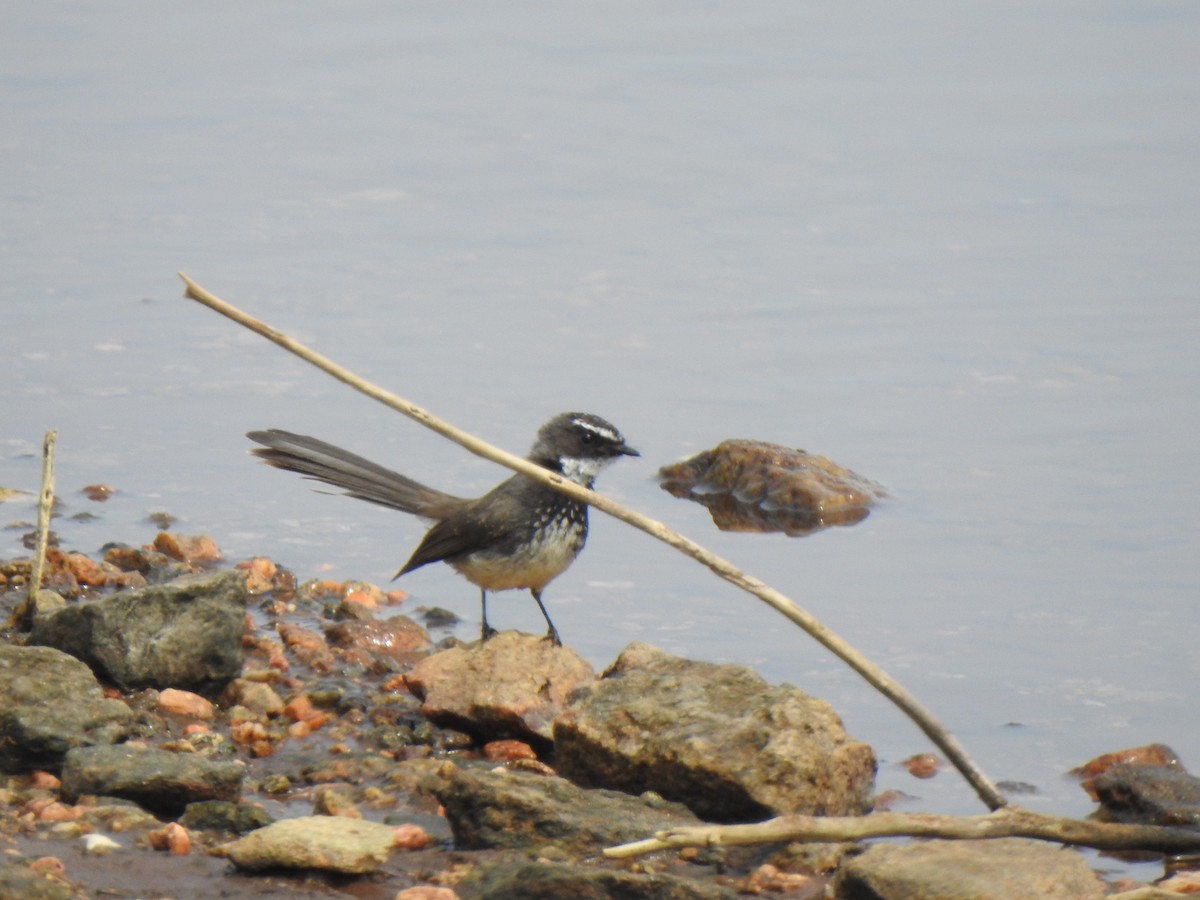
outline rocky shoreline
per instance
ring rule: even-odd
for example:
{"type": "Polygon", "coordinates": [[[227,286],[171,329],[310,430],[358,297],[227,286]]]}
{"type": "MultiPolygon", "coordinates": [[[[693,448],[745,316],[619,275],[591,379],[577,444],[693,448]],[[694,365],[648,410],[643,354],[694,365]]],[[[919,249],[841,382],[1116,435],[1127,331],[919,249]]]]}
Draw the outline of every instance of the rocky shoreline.
{"type": "MultiPolygon", "coordinates": [[[[103,561],[53,550],[48,581],[24,621],[0,640],[0,792],[0,897],[352,897],[390,900],[553,897],[718,898],[763,894],[782,898],[1101,897],[1131,885],[1105,885],[1078,852],[1023,840],[704,848],[626,860],[602,859],[601,850],[673,826],[757,821],[781,814],[858,815],[874,806],[875,753],[847,733],[829,704],[788,685],[770,685],[748,668],[684,660],[644,643],[633,643],[600,675],[571,649],[509,631],[481,645],[433,639],[445,614],[426,610],[423,624],[397,610],[404,597],[364,583],[305,582],[261,558],[222,569],[212,540],[162,533],[147,548],[107,547],[103,561]]],[[[23,600],[27,561],[0,564],[0,600],[9,619],[23,600]]]]}

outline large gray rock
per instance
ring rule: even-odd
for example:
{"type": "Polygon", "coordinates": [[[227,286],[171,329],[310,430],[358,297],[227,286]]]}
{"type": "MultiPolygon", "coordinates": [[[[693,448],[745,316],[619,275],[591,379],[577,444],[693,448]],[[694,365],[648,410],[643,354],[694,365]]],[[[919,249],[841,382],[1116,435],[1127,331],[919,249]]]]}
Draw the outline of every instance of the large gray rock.
{"type": "Polygon", "coordinates": [[[749,668],[684,660],[643,643],[628,646],[601,680],[582,690],[554,723],[555,764],[560,774],[581,784],[601,786],[639,793],[648,789],[689,806],[698,816],[711,821],[752,821],[780,814],[857,815],[870,808],[876,764],[871,747],[848,736],[830,705],[788,685],[771,686],[749,668]]]}
{"type": "Polygon", "coordinates": [[[1107,889],[1078,852],[1042,842],[1020,839],[997,839],[980,841],[954,841],[934,840],[910,845],[876,844],[844,864],[835,881],[835,897],[839,900],[1009,900],[1013,898],[1054,898],[1058,900],[1092,900],[1106,895],[1107,889]]]}
{"type": "Polygon", "coordinates": [[[276,869],[313,869],[345,874],[362,874],[376,870],[384,864],[395,844],[395,831],[390,826],[365,820],[331,816],[310,816],[281,820],[256,830],[233,842],[223,845],[221,849],[238,868],[253,871],[276,869]]]}
{"type": "Polygon", "coordinates": [[[423,703],[422,713],[435,723],[465,730],[488,739],[510,737],[549,741],[554,719],[576,687],[594,681],[594,669],[571,649],[555,645],[541,637],[506,630],[479,645],[442,651],[419,662],[406,676],[407,685],[423,703]]]}
{"type": "Polygon", "coordinates": [[[189,803],[205,800],[235,800],[240,796],[245,767],[239,760],[213,760],[193,753],[175,753],[157,749],[119,745],[107,747],[78,748],[67,753],[62,773],[62,796],[68,803],[85,794],[117,797],[133,801],[150,810],[171,815],[179,815],[189,803]]]}
{"type": "Polygon", "coordinates": [[[494,767],[466,767],[447,763],[421,785],[435,795],[443,806],[459,849],[527,849],[553,845],[563,852],[594,854],[604,847],[648,837],[662,828],[703,824],[684,807],[652,796],[637,797],[611,790],[584,790],[561,778],[494,767]]]}
{"type": "Polygon", "coordinates": [[[20,771],[35,768],[58,772],[67,750],[77,747],[112,743],[124,737],[134,714],[123,701],[105,698],[95,677],[86,665],[69,655],[48,647],[15,647],[0,643],[0,758],[0,771],[20,771]]]}
{"type": "Polygon", "coordinates": [[[592,865],[570,865],[526,861],[478,867],[462,885],[471,895],[491,900],[561,900],[566,897],[581,900],[735,900],[737,894],[733,891],[711,883],[660,873],[644,874],[626,870],[603,868],[592,865]]]}
{"type": "Polygon", "coordinates": [[[246,594],[245,575],[237,570],[212,574],[188,575],[161,585],[119,592],[95,601],[76,604],[36,620],[30,643],[55,647],[87,663],[97,673],[125,689],[139,687],[202,689],[222,685],[241,671],[246,594]]]}

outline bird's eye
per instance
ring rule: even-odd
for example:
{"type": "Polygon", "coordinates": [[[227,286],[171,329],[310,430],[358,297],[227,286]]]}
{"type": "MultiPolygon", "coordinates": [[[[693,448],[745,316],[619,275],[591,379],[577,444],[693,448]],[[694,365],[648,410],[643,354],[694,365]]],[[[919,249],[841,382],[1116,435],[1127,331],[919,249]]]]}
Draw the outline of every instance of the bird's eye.
{"type": "Polygon", "coordinates": [[[595,437],[595,433],[588,431],[584,431],[581,435],[581,439],[583,443],[588,444],[592,443],[595,437]]]}

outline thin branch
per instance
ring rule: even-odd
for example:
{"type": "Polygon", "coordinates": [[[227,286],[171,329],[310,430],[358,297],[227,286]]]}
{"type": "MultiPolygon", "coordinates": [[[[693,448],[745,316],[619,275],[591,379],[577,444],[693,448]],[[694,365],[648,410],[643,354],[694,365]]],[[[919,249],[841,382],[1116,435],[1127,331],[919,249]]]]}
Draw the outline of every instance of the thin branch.
{"type": "Polygon", "coordinates": [[[28,594],[30,602],[41,587],[45,562],[54,498],[54,454],[57,436],[56,430],[48,430],[44,437],[42,479],[39,500],[35,555],[33,560],[28,594]]]}
{"type": "Polygon", "coordinates": [[[57,435],[56,430],[48,430],[44,436],[42,478],[39,499],[34,555],[31,564],[31,571],[25,599],[19,604],[10,617],[9,624],[13,627],[19,627],[27,623],[35,606],[35,598],[42,585],[54,497],[54,453],[57,435]]]}
{"type": "Polygon", "coordinates": [[[1009,805],[985,816],[961,817],[922,814],[880,813],[857,817],[784,816],[756,824],[678,828],[658,832],[654,838],[621,845],[603,850],[605,857],[626,858],[663,850],[696,847],[792,842],[844,842],[872,838],[902,836],[962,840],[1022,837],[1107,851],[1151,851],[1172,854],[1200,852],[1200,831],[1188,828],[1105,823],[1048,816],[1009,805]]]}
{"type": "Polygon", "coordinates": [[[182,272],[178,273],[187,286],[185,296],[213,309],[273,342],[357,390],[438,433],[475,454],[498,463],[594,507],[645,532],[707,566],[715,574],[770,605],[810,635],[859,674],[898,707],[927,735],[969,782],[988,809],[1000,809],[1008,803],[991,780],[975,765],[959,742],[916,699],[875,664],[783,594],[659,522],[519,457],[493,446],[441,420],[419,406],[361,378],[291,338],[211,294],[182,272]]]}

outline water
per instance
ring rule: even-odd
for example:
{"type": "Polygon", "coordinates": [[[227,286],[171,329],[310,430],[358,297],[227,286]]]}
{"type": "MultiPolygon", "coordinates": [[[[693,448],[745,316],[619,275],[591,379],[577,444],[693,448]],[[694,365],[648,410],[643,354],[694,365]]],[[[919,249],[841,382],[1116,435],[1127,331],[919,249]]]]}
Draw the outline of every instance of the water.
{"type": "MultiPolygon", "coordinates": [[[[644,456],[604,473],[601,489],[678,528],[790,595],[890,671],[949,725],[991,776],[1035,784],[1028,806],[1080,815],[1090,804],[1060,773],[1100,752],[1160,740],[1200,766],[1195,607],[1198,543],[1195,391],[1200,243],[1199,11],[1184,3],[677,4],[604,2],[581,8],[526,4],[84,5],[8,9],[0,42],[3,362],[0,486],[36,489],[42,431],[59,429],[58,482],[70,512],[96,512],[99,522],[59,521],[65,544],[93,553],[105,540],[150,541],[149,512],[171,511],[183,532],[211,532],[231,559],[264,552],[301,574],[388,580],[421,536],[421,524],[381,509],[311,493],[299,479],[252,464],[244,431],[279,426],[334,440],[448,491],[479,493],[504,475],[181,297],[176,270],[358,372],[509,449],[524,451],[541,422],[563,409],[593,410],[618,424],[644,456]],[[799,539],[714,533],[704,511],[658,491],[653,469],[731,436],[771,440],[827,455],[888,487],[893,497],[861,525],[799,539]],[[97,481],[121,491],[103,507],[75,492],[97,481]]],[[[634,638],[702,659],[740,662],[829,699],[883,760],[879,783],[920,795],[919,808],[972,813],[980,806],[953,774],[917,783],[894,764],[928,744],[899,714],[776,614],[645,536],[597,516],[587,551],[545,598],[565,639],[601,667],[634,638]]],[[[475,628],[476,590],[441,566],[403,579],[414,602],[452,607],[475,628]]],[[[530,599],[505,594],[493,604],[494,625],[541,630],[530,599]]],[[[32,517],[30,502],[6,502],[3,520],[32,517]]],[[[19,555],[18,531],[2,532],[0,556],[19,555]]]]}

